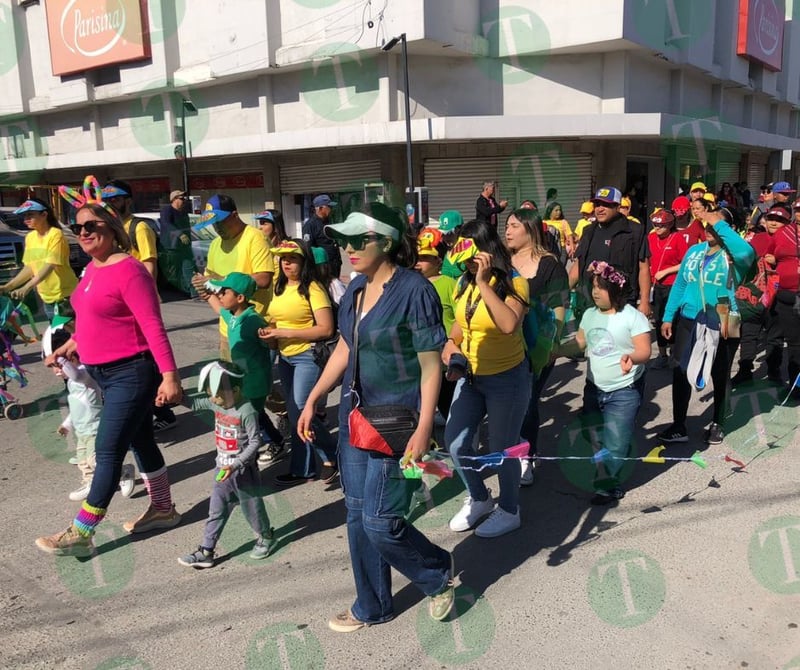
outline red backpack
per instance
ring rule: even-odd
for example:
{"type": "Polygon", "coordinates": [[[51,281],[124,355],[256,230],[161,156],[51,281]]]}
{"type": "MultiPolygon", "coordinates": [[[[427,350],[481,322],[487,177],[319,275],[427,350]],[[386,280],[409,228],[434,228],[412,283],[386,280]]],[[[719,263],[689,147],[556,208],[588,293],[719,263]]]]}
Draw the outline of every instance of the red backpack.
{"type": "Polygon", "coordinates": [[[763,258],[759,258],[756,265],[757,271],[753,278],[742,283],[736,290],[735,295],[740,312],[743,318],[752,317],[759,317],[773,305],[779,285],[777,272],[769,266],[763,258]]]}

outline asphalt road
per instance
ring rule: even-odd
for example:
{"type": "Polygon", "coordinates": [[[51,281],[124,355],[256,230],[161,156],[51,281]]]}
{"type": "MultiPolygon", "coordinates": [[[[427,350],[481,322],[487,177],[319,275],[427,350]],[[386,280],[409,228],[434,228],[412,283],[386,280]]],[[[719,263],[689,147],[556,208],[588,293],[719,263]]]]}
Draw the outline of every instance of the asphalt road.
{"type": "MultiPolygon", "coordinates": [[[[2,513],[0,668],[176,669],[235,668],[568,668],[572,669],[675,668],[800,668],[800,468],[797,457],[798,402],[776,407],[777,390],[760,384],[737,391],[725,443],[705,449],[700,434],[710,420],[709,394],[695,394],[690,410],[691,443],[667,449],[663,456],[687,458],[700,448],[707,468],[688,462],[632,463],[627,495],[615,509],[589,506],[591,467],[586,461],[541,461],[534,486],[521,491],[522,529],[493,541],[451,532],[446,525],[464,496],[459,480],[430,481],[435,505],[415,509],[413,519],[433,540],[454,552],[458,576],[456,616],[441,624],[428,619],[425,598],[399,574],[394,574],[396,620],[346,636],[328,630],[327,618],[351,605],[353,594],[341,491],[315,482],[276,492],[270,479],[288,467],[285,459],[261,471],[267,508],[280,539],[277,553],[261,563],[247,557],[254,540],[238,509],[222,535],[219,565],[202,572],[180,566],[175,558],[193,550],[200,541],[212,481],[213,453],[209,422],[180,407],[179,425],[161,439],[182,523],[174,529],[137,536],[126,535],[120,524],[142,512],[148,503],[140,480],[132,499],[115,498],[96,538],[97,554],[89,560],[55,558],[35,550],[34,538],[66,528],[78,507],[66,497],[79,481],[76,467],[67,464],[71,449],[54,433],[65,407],[58,380],[38,362],[38,351],[18,347],[30,370],[30,386],[9,388],[27,406],[24,420],[0,420],[2,513]],[[724,460],[726,454],[747,464],[744,469],[724,460]]],[[[576,428],[586,364],[564,361],[557,366],[542,405],[542,456],[589,454],[576,428]]],[[[201,364],[213,358],[217,343],[215,320],[204,304],[180,301],[164,303],[164,313],[187,388],[195,380],[201,364]]],[[[637,420],[636,444],[642,456],[657,444],[651,436],[669,422],[669,371],[649,371],[647,398],[637,420]]],[[[497,492],[496,478],[489,473],[490,486],[497,492]]]]}

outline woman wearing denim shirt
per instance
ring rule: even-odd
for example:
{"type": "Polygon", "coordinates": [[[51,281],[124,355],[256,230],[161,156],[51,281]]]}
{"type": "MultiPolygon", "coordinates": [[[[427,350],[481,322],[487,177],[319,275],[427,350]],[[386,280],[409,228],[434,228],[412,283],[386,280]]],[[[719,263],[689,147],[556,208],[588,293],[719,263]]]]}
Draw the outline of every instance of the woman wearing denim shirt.
{"type": "Polygon", "coordinates": [[[461,533],[477,526],[476,533],[479,537],[498,537],[519,528],[521,523],[518,504],[521,471],[519,462],[508,459],[500,466],[498,474],[500,493],[497,508],[479,472],[474,469],[473,441],[484,416],[489,420],[489,451],[496,453],[521,442],[520,432],[528,407],[532,386],[532,373],[525,351],[522,323],[528,304],[528,281],[513,270],[510,257],[494,229],[476,222],[467,224],[461,229],[462,244],[456,243],[451,252],[462,253],[474,246],[477,254],[465,262],[466,271],[459,281],[455,292],[456,320],[442,355],[445,364],[449,364],[454,353],[467,358],[469,373],[458,381],[445,430],[445,442],[469,493],[462,508],[450,521],[450,529],[461,533]]]}
{"type": "Polygon", "coordinates": [[[402,213],[379,203],[367,203],[364,212],[352,212],[343,223],[326,226],[325,231],[344,248],[355,271],[360,273],[351,283],[339,307],[340,340],[309,398],[297,424],[300,436],[312,433],[313,405],[343,377],[343,392],[339,415],[339,464],[347,511],[347,531],[357,599],[349,609],[330,618],[329,627],[338,632],[352,632],[366,626],[386,622],[394,618],[390,569],[397,569],[429,597],[429,614],[438,621],[449,616],[454,599],[452,558],[448,552],[430,542],[419,530],[405,520],[410,490],[400,471],[399,459],[356,448],[351,444],[348,420],[353,400],[349,391],[353,373],[350,350],[356,325],[358,329],[358,385],[363,406],[398,405],[419,409],[419,423],[405,450],[415,461],[421,459],[429,449],[440,382],[440,350],[445,340],[440,301],[431,283],[412,269],[416,261],[416,246],[402,213]],[[359,304],[361,317],[355,324],[359,304]]]}

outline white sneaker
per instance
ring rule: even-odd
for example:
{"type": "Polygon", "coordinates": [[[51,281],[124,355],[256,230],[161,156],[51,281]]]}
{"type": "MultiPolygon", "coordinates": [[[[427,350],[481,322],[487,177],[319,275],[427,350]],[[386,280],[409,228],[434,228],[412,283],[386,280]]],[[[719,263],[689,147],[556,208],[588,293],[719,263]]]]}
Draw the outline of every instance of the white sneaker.
{"type": "Polygon", "coordinates": [[[493,538],[503,535],[519,528],[521,523],[519,508],[515,514],[510,513],[497,506],[489,517],[475,529],[475,535],[484,538],[493,538]]]}
{"type": "Polygon", "coordinates": [[[120,491],[122,496],[126,498],[131,496],[135,487],[135,469],[133,464],[123,464],[119,486],[120,491]]]}
{"type": "Polygon", "coordinates": [[[520,486],[532,486],[534,482],[534,469],[535,467],[533,461],[524,458],[521,462],[521,473],[520,486]]]}
{"type": "Polygon", "coordinates": [[[450,529],[456,532],[462,532],[470,529],[483,517],[490,514],[494,508],[494,502],[491,495],[491,489],[487,489],[487,499],[483,501],[475,501],[470,497],[465,498],[464,504],[457,514],[450,520],[449,525],[450,529]]]}
{"type": "Polygon", "coordinates": [[[89,483],[84,483],[77,489],[73,491],[68,494],[69,500],[74,501],[82,501],[86,499],[90,490],[91,482],[87,482],[89,483]]]}

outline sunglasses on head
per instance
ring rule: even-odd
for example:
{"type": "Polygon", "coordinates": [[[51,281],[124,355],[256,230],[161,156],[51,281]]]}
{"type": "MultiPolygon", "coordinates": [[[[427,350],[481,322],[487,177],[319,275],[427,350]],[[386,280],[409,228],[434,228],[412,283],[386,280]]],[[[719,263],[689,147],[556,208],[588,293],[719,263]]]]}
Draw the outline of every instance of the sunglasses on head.
{"type": "Polygon", "coordinates": [[[351,247],[355,251],[359,251],[364,250],[369,243],[378,241],[379,237],[373,234],[366,234],[364,235],[341,237],[338,241],[339,246],[343,248],[351,247]]]}
{"type": "Polygon", "coordinates": [[[69,227],[72,232],[77,236],[81,235],[83,230],[85,230],[87,234],[91,235],[96,231],[99,226],[105,225],[105,221],[99,220],[89,220],[82,224],[71,224],[69,227]]]}

